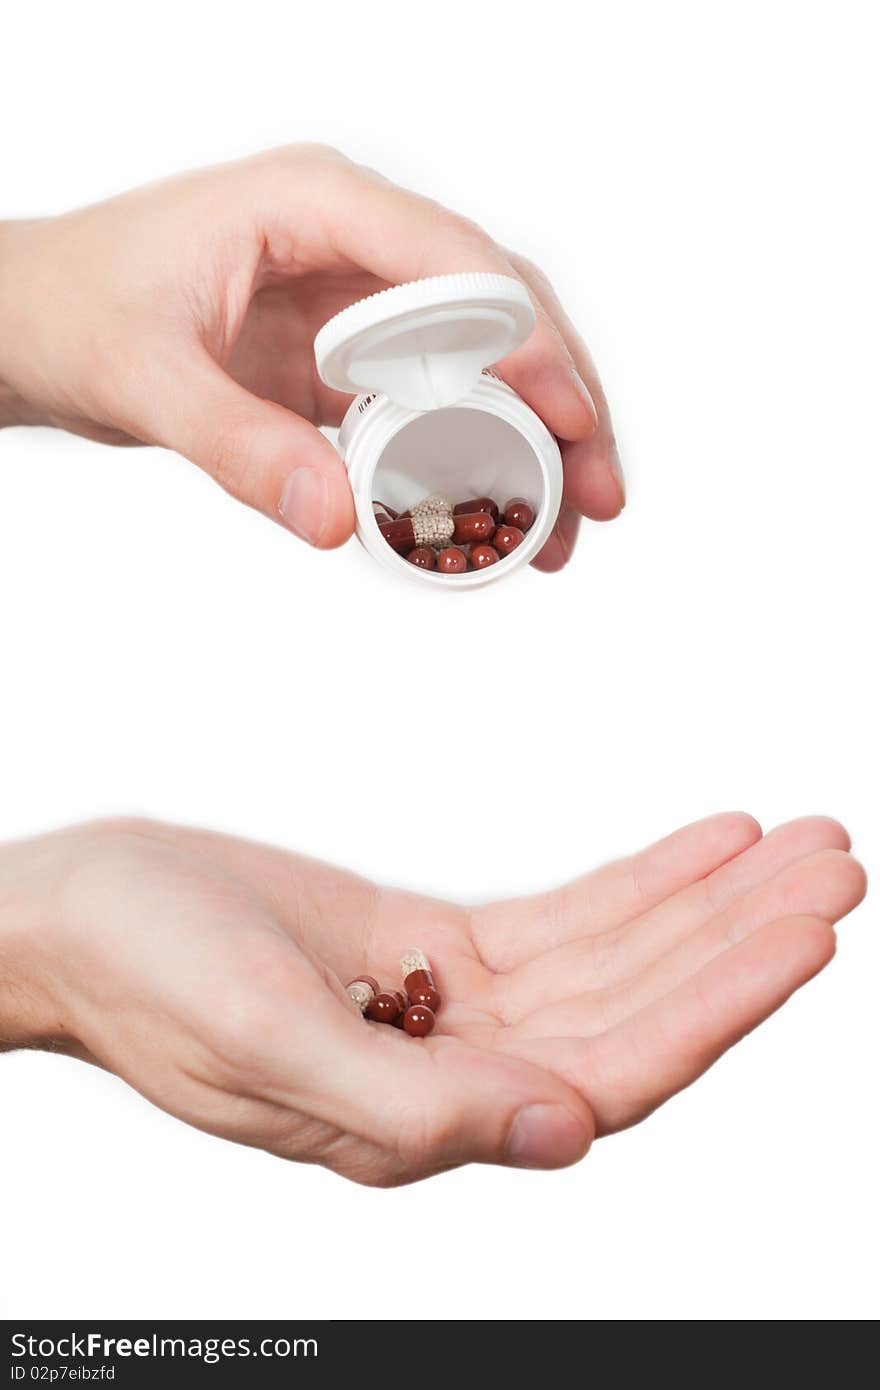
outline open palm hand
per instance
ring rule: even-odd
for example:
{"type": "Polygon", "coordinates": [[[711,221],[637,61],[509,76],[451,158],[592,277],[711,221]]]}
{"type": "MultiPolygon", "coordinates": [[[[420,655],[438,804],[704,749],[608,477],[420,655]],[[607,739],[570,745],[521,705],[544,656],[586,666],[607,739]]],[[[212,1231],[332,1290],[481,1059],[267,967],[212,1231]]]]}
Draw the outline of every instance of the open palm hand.
{"type": "Polygon", "coordinates": [[[56,861],[57,899],[51,956],[43,944],[31,994],[44,1000],[41,1034],[115,1071],[160,1106],[203,1129],[295,1159],[320,1163],[370,1185],[403,1183],[471,1160],[554,1168],[582,1157],[594,1137],[633,1124],[691,1081],[828,962],[834,952],[834,924],[864,895],[864,875],[839,824],[819,817],[793,822],[766,835],[744,815],[721,815],[685,828],[651,848],[550,893],[469,909],[374,885],[324,864],[227,837],[143,821],[81,827],[32,842],[32,855],[56,861]],[[348,979],[365,972],[399,987],[399,957],[414,944],[429,956],[443,1000],[434,1034],[423,1041],[363,1020],[344,992],[348,979]]]}

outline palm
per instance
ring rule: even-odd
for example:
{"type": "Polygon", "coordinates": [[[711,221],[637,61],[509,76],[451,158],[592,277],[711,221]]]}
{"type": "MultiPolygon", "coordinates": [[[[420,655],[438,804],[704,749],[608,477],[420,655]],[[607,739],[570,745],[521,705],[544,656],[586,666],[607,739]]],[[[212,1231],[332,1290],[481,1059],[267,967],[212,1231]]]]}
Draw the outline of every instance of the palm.
{"type": "Polygon", "coordinates": [[[458,1114],[465,1131],[493,1095],[516,1099],[549,1078],[580,1095],[600,1135],[633,1123],[691,1081],[826,963],[834,950],[832,923],[852,909],[864,891],[864,872],[848,853],[847,833],[833,821],[815,818],[791,823],[766,836],[745,816],[720,816],[687,828],[652,848],[548,894],[468,909],[377,886],[323,864],[203,832],[151,825],[124,836],[109,876],[102,870],[103,910],[90,898],[85,937],[67,949],[79,960],[96,951],[103,968],[100,996],[86,1001],[80,1051],[119,1072],[157,1103],[203,1128],[293,1157],[314,1159],[365,1181],[402,1182],[481,1154],[443,1131],[442,1113],[458,1114]],[[360,972],[399,986],[399,958],[413,944],[430,958],[444,1000],[434,1035],[419,1044],[391,1028],[366,1024],[354,1014],[343,986],[360,972]],[[440,1133],[428,1134],[420,1106],[441,1114],[440,1133]],[[120,932],[119,896],[130,905],[120,932]]]}
{"type": "MultiPolygon", "coordinates": [[[[472,913],[389,894],[374,936],[368,968],[391,980],[400,947],[416,941],[431,958],[443,987],[442,1033],[474,1046],[499,1050],[551,1069],[581,1092],[593,1111],[599,1134],[632,1124],[685,1085],[827,963],[835,945],[830,924],[853,908],[865,889],[862,869],[849,855],[847,834],[832,821],[816,818],[785,825],[759,841],[757,827],[746,817],[729,815],[690,827],[642,854],[589,875],[566,888],[539,897],[490,905],[472,913]]],[[[427,1044],[442,1050],[448,1039],[439,1035],[427,1044]]]]}
{"type": "MultiPolygon", "coordinates": [[[[690,827],[631,859],[614,863],[552,893],[469,910],[394,890],[381,889],[324,866],[245,844],[238,848],[240,868],[272,887],[288,931],[307,955],[324,965],[328,984],[344,1008],[343,985],[364,970],[390,984],[399,985],[399,956],[408,945],[419,945],[431,959],[444,1000],[436,1032],[424,1045],[442,1057],[459,1045],[511,1055],[548,1068],[576,1087],[591,1107],[601,1134],[633,1123],[691,1080],[829,961],[835,943],[830,924],[852,909],[864,891],[864,872],[848,853],[849,839],[839,824],[819,817],[793,822],[763,837],[750,817],[718,816],[690,827]]],[[[403,1048],[413,1045],[396,1033],[389,1041],[403,1048]]]]}

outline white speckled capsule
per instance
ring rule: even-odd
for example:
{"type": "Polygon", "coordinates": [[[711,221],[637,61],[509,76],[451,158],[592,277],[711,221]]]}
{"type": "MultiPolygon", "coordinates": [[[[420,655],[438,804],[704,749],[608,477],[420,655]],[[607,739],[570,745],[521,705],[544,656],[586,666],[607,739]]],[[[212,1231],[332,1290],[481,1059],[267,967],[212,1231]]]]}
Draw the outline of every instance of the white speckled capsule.
{"type": "Polygon", "coordinates": [[[452,514],[452,505],[446,498],[438,494],[432,494],[413,506],[411,510],[412,515],[434,513],[452,514]]]}
{"type": "Polygon", "coordinates": [[[430,971],[430,966],[426,957],[422,951],[417,948],[408,948],[401,958],[400,965],[404,978],[409,974],[417,970],[430,971]]]}
{"type": "Polygon", "coordinates": [[[359,977],[347,984],[346,991],[349,997],[357,1006],[363,1015],[378,992],[378,987],[371,977],[359,977]]]}

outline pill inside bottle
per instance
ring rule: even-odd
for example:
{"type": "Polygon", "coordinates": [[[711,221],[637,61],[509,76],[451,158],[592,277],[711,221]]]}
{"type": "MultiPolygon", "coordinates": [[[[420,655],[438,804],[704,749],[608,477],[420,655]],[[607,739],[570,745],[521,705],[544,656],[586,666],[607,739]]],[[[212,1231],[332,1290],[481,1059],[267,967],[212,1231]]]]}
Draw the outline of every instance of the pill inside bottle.
{"type": "Polygon", "coordinates": [[[383,451],[373,474],[370,523],[402,561],[433,572],[435,578],[459,579],[510,555],[516,546],[486,551],[499,527],[504,527],[503,509],[516,502],[518,515],[529,522],[527,529],[516,534],[519,543],[541,519],[541,502],[546,490],[539,459],[527,439],[510,423],[493,415],[467,408],[452,407],[418,416],[396,432],[383,451]],[[430,498],[447,498],[451,513],[448,531],[414,528],[412,514],[430,498]],[[462,550],[468,564],[450,567],[439,559],[447,546],[462,550]]]}
{"type": "Polygon", "coordinates": [[[506,558],[521,544],[533,524],[534,510],[525,499],[515,498],[502,509],[490,498],[481,499],[483,510],[473,510],[474,503],[453,504],[436,494],[424,499],[396,518],[392,518],[388,507],[374,502],[374,513],[380,534],[392,550],[404,554],[409,564],[437,571],[442,575],[453,575],[481,569],[506,558]],[[514,509],[520,518],[523,528],[508,525],[502,518],[514,509]]]}
{"type": "Polygon", "coordinates": [[[356,395],[340,428],[338,446],[349,475],[356,508],[358,537],[371,556],[400,577],[441,589],[466,589],[497,581],[529,563],[546,543],[558,516],[562,492],[562,464],[558,443],[537,415],[493,368],[528,338],[535,325],[534,309],[525,287],[513,277],[484,273],[446,275],[392,287],[348,307],[322,327],[315,342],[316,365],[327,386],[356,395]],[[521,542],[505,551],[480,551],[481,563],[462,566],[457,556],[439,564],[443,550],[488,546],[498,524],[516,524],[501,511],[512,501],[527,505],[514,519],[530,518],[521,542]],[[432,496],[442,496],[457,510],[450,535],[412,535],[405,524],[416,507],[432,496]],[[380,528],[395,522],[397,544],[389,545],[380,528]],[[492,503],[489,523],[473,516],[492,503]],[[426,546],[434,550],[434,564],[424,552],[426,546]]]}

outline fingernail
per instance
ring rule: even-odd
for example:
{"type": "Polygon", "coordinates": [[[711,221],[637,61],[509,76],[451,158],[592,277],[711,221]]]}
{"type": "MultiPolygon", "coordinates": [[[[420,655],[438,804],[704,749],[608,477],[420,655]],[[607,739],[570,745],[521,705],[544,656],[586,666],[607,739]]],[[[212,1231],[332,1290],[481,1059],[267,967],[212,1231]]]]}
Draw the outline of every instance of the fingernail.
{"type": "Polygon", "coordinates": [[[565,1166],[582,1157],[588,1146],[589,1138],[583,1122],[561,1105],[535,1104],[522,1108],[515,1118],[508,1137],[505,1153],[505,1163],[514,1166],[545,1169],[565,1166]]]}
{"type": "Polygon", "coordinates": [[[298,536],[312,544],[318,544],[326,524],[329,507],[329,494],[326,480],[322,473],[311,467],[299,467],[289,474],[284,484],[279,505],[279,512],[284,524],[298,536]]]}

